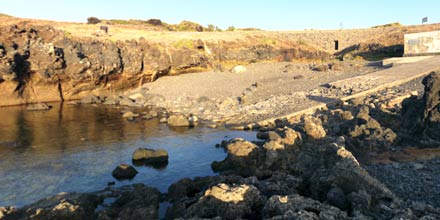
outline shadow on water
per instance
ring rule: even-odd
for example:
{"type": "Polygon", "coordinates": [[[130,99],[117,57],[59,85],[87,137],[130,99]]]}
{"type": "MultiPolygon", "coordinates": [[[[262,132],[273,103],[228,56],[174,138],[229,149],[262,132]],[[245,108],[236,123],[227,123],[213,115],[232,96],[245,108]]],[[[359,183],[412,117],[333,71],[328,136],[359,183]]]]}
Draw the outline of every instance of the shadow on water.
{"type": "Polygon", "coordinates": [[[137,119],[131,122],[121,117],[120,109],[103,106],[77,106],[54,104],[50,111],[26,111],[24,107],[14,107],[0,108],[0,115],[4,117],[0,121],[0,182],[0,206],[12,205],[21,206],[35,201],[42,198],[64,192],[87,192],[101,190],[110,182],[116,181],[116,187],[123,185],[135,183],[143,183],[157,188],[164,193],[170,184],[184,177],[206,176],[215,174],[211,169],[211,161],[224,159],[226,153],[214,146],[226,137],[243,137],[251,140],[255,138],[255,133],[251,132],[211,129],[203,127],[172,129],[157,120],[148,120],[137,119]],[[156,149],[161,148],[167,150],[169,154],[169,164],[156,167],[143,165],[135,167],[139,173],[133,180],[117,181],[111,176],[112,170],[120,163],[132,164],[132,154],[134,150],[141,147],[156,149]]]}

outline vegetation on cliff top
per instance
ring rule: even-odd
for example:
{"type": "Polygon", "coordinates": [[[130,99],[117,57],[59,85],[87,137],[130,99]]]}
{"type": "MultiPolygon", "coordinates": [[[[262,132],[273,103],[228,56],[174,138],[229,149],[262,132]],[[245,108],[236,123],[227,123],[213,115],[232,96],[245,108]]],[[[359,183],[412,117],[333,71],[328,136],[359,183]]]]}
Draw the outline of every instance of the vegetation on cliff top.
{"type": "MultiPolygon", "coordinates": [[[[223,30],[217,26],[210,24],[206,27],[195,22],[184,20],[177,24],[169,24],[164,22],[159,19],[150,19],[146,20],[132,19],[127,20],[119,19],[108,19],[110,20],[103,19],[99,19],[95,17],[90,17],[86,20],[88,24],[97,24],[99,23],[111,25],[138,25],[148,27],[153,27],[158,28],[165,31],[177,31],[200,32],[219,32],[223,30]]],[[[254,28],[242,28],[240,29],[233,26],[229,26],[225,31],[233,31],[237,30],[244,31],[259,31],[262,29],[254,28]]]]}

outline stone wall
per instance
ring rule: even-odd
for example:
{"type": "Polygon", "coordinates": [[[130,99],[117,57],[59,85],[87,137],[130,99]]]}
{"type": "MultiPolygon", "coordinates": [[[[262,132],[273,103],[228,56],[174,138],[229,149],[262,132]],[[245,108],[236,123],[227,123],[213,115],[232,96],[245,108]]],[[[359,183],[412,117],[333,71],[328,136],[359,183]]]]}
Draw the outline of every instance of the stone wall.
{"type": "Polygon", "coordinates": [[[409,34],[405,34],[404,39],[404,50],[405,56],[422,55],[440,54],[440,31],[433,31],[429,32],[426,32],[409,34]]]}

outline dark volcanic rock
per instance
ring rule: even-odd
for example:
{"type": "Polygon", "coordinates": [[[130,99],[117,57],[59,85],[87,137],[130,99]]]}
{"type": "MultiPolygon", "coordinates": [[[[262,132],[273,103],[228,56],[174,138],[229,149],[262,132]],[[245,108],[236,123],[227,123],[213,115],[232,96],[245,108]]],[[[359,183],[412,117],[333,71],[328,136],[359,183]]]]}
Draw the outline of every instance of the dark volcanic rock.
{"type": "Polygon", "coordinates": [[[6,220],[17,220],[21,219],[26,220],[40,220],[38,219],[57,220],[61,219],[70,220],[90,220],[94,219],[94,210],[102,201],[99,196],[91,194],[69,193],[63,193],[58,195],[40,200],[34,204],[26,206],[11,212],[1,219],[6,220]]]}
{"type": "Polygon", "coordinates": [[[336,219],[341,220],[346,219],[350,219],[346,213],[335,207],[329,205],[323,204],[318,201],[309,198],[305,198],[299,195],[294,194],[292,195],[284,196],[276,195],[269,198],[264,207],[263,212],[263,218],[266,219],[336,219]]]}
{"type": "Polygon", "coordinates": [[[116,200],[109,206],[105,207],[100,211],[98,211],[96,215],[98,220],[106,220],[110,219],[121,220],[144,219],[158,219],[158,213],[160,198],[160,193],[157,189],[146,186],[142,184],[135,184],[131,186],[125,186],[120,189],[115,189],[116,193],[112,193],[109,198],[116,197],[116,200]]]}
{"type": "Polygon", "coordinates": [[[114,178],[119,179],[130,179],[134,178],[137,174],[138,173],[135,168],[127,164],[120,164],[113,170],[112,175],[114,178]]]}
{"type": "Polygon", "coordinates": [[[437,145],[440,140],[440,72],[433,72],[422,80],[425,87],[422,99],[418,99],[414,96],[404,100],[402,104],[402,124],[408,131],[410,133],[422,136],[426,144],[431,145],[437,145]],[[438,143],[429,143],[433,141],[438,143]]]}

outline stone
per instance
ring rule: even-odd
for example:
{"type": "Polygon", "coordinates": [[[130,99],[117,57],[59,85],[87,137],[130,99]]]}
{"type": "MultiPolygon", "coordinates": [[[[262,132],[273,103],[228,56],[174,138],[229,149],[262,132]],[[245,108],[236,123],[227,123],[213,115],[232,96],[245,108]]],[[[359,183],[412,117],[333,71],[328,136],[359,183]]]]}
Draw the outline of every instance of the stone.
{"type": "Polygon", "coordinates": [[[242,73],[247,71],[247,68],[246,67],[241,65],[238,65],[234,67],[231,69],[232,74],[233,73],[242,73]]]}
{"type": "Polygon", "coordinates": [[[182,115],[171,115],[167,120],[168,125],[172,126],[173,127],[190,127],[191,125],[190,121],[189,120],[186,116],[182,115]]]}
{"type": "Polygon", "coordinates": [[[122,180],[123,179],[133,179],[137,174],[138,173],[136,169],[133,167],[127,164],[120,164],[113,170],[112,175],[114,178],[122,180]]]}
{"type": "Polygon", "coordinates": [[[260,162],[261,157],[265,155],[261,153],[261,149],[256,144],[246,141],[242,139],[232,139],[221,144],[227,151],[227,155],[225,159],[219,162],[215,161],[211,164],[212,169],[216,172],[227,173],[231,173],[244,176],[249,176],[254,175],[260,162]]]}
{"type": "Polygon", "coordinates": [[[342,210],[346,210],[348,209],[350,205],[342,189],[338,187],[334,187],[330,189],[326,196],[329,204],[339,208],[342,210]]]}
{"type": "Polygon", "coordinates": [[[365,122],[369,121],[370,118],[369,113],[369,107],[365,105],[361,107],[357,115],[356,116],[357,119],[361,119],[365,122]]]}
{"type": "Polygon", "coordinates": [[[274,141],[280,140],[281,138],[281,136],[277,133],[274,131],[269,131],[268,134],[268,139],[274,141]]]}
{"type": "Polygon", "coordinates": [[[255,214],[262,202],[259,190],[255,186],[244,184],[237,185],[233,184],[219,183],[207,189],[197,202],[187,208],[184,212],[183,217],[186,218],[211,218],[218,215],[221,219],[227,220],[248,218],[249,219],[253,219],[257,217],[255,214]]]}
{"type": "Polygon", "coordinates": [[[256,149],[258,149],[258,146],[250,142],[243,140],[241,140],[237,139],[239,140],[234,140],[227,144],[226,148],[229,155],[237,156],[238,157],[242,157],[249,156],[249,154],[253,152],[256,149]]]}
{"type": "Polygon", "coordinates": [[[168,121],[169,120],[165,117],[161,117],[163,118],[160,118],[159,122],[162,123],[167,123],[168,121]]]}
{"type": "Polygon", "coordinates": [[[167,164],[169,156],[167,151],[163,149],[157,149],[157,150],[145,148],[138,148],[133,152],[132,159],[134,161],[142,162],[146,164],[167,164]]]}
{"type": "Polygon", "coordinates": [[[30,104],[26,106],[26,110],[29,111],[42,111],[49,110],[53,107],[45,103],[37,103],[35,104],[30,104]]]}
{"type": "Polygon", "coordinates": [[[257,132],[256,137],[259,139],[265,140],[269,139],[269,132],[265,132],[265,131],[263,132],[259,131],[261,132],[257,132]]]}
{"type": "Polygon", "coordinates": [[[135,102],[138,102],[140,100],[145,100],[145,96],[143,94],[139,93],[134,93],[136,94],[129,95],[128,98],[135,102]]]}
{"type": "Polygon", "coordinates": [[[149,115],[153,117],[158,117],[158,115],[159,115],[157,111],[153,110],[151,110],[148,112],[148,116],[149,115]]]}
{"type": "Polygon", "coordinates": [[[122,220],[145,219],[159,219],[159,205],[161,197],[160,193],[157,189],[140,184],[134,184],[129,186],[124,186],[120,188],[116,189],[112,189],[111,197],[108,198],[114,200],[112,204],[108,206],[103,206],[103,208],[97,210],[95,213],[97,217],[92,219],[103,220],[115,219],[122,220]]]}
{"type": "Polygon", "coordinates": [[[389,143],[394,143],[397,138],[397,134],[392,130],[388,128],[386,129],[385,129],[383,133],[384,133],[383,136],[385,140],[389,143]]]}
{"type": "Polygon", "coordinates": [[[308,116],[304,118],[304,130],[307,135],[312,139],[314,139],[316,140],[324,138],[326,136],[326,132],[322,126],[322,122],[319,119],[312,116],[308,116]]]}
{"type": "Polygon", "coordinates": [[[308,198],[306,198],[296,194],[286,196],[278,195],[271,196],[266,203],[262,211],[263,219],[269,219],[275,217],[280,217],[275,219],[308,219],[312,220],[323,219],[337,219],[339,220],[350,219],[346,213],[335,207],[329,205],[323,204],[318,201],[308,198]]]}
{"type": "Polygon", "coordinates": [[[344,121],[345,120],[349,121],[353,119],[354,119],[354,118],[351,112],[349,111],[343,111],[341,117],[344,121]]]}
{"type": "Polygon", "coordinates": [[[135,118],[139,116],[139,114],[131,112],[132,111],[128,111],[124,113],[123,113],[122,117],[125,118],[135,118]]]}
{"type": "Polygon", "coordinates": [[[30,219],[35,220],[41,219],[54,220],[60,219],[73,220],[92,220],[94,215],[94,211],[102,201],[100,197],[96,195],[84,193],[59,193],[61,194],[42,199],[30,205],[25,206],[15,210],[8,210],[5,216],[0,219],[5,220],[30,219]]]}
{"type": "Polygon", "coordinates": [[[290,128],[286,127],[285,129],[284,127],[284,138],[281,139],[281,142],[287,145],[293,146],[294,145],[298,145],[302,143],[302,137],[300,133],[290,128]]]}

